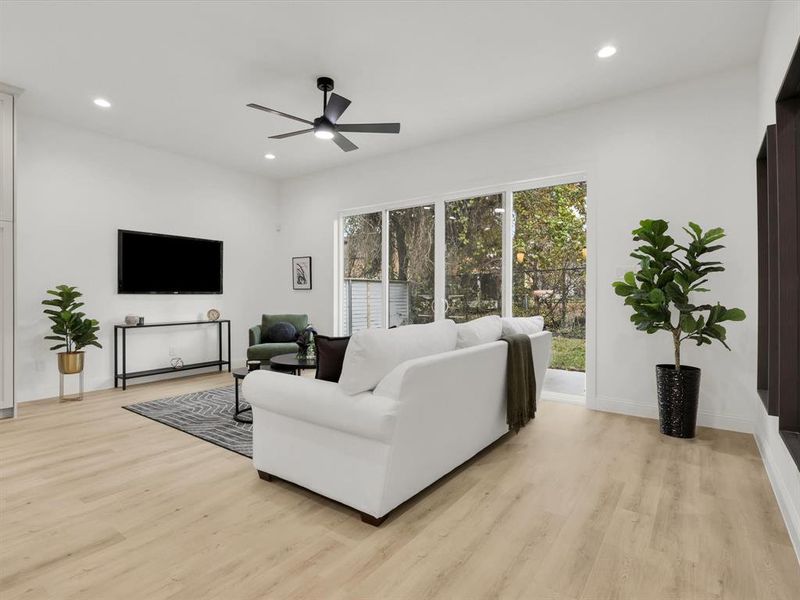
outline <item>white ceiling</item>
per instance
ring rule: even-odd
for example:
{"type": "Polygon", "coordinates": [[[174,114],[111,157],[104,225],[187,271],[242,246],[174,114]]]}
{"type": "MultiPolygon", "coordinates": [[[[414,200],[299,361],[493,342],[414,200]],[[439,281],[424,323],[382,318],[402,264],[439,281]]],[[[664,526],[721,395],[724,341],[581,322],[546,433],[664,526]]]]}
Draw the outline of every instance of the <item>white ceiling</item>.
{"type": "Polygon", "coordinates": [[[263,2],[2,2],[0,6],[0,81],[26,89],[20,100],[20,112],[43,116],[273,178],[291,177],[420,145],[736,66],[756,62],[769,3],[757,2],[440,2],[416,3],[378,2],[273,3],[263,2]],[[321,114],[322,100],[314,79],[327,74],[336,80],[336,91],[353,102],[341,122],[401,121],[401,135],[347,134],[361,149],[345,154],[331,142],[305,135],[277,142],[266,136],[303,128],[299,123],[244,107],[252,101],[311,119],[321,114]],[[619,46],[618,55],[604,62],[594,52],[609,42],[619,46]],[[114,103],[110,110],[97,109],[90,100],[101,95],[114,103]],[[277,160],[265,161],[265,152],[275,152],[277,160]]]}

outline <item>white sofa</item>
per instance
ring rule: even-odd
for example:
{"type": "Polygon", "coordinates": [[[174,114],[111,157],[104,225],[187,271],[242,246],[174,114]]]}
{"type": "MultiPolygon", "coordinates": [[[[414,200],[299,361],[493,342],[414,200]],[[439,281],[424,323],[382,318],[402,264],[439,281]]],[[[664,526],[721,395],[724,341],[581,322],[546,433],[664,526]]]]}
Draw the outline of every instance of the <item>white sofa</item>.
{"type": "MultiPolygon", "coordinates": [[[[289,481],[358,510],[365,522],[378,525],[388,513],[507,433],[506,414],[506,364],[508,344],[497,341],[405,361],[386,375],[373,391],[349,395],[336,383],[266,371],[254,371],[245,377],[242,393],[253,408],[253,463],[263,480],[275,477],[289,481]]],[[[551,334],[545,331],[531,335],[538,401],[551,352],[551,334]]]]}

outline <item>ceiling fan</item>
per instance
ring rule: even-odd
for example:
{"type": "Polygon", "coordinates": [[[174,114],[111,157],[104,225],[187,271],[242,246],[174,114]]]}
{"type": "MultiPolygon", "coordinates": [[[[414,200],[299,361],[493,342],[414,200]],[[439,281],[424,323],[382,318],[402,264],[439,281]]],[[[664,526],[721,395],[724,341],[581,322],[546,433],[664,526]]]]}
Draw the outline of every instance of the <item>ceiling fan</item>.
{"type": "Polygon", "coordinates": [[[313,132],[316,137],[322,139],[332,139],[343,151],[348,152],[359,148],[340,132],[369,133],[388,133],[397,134],[400,130],[400,123],[341,124],[337,121],[352,102],[338,94],[332,93],[328,99],[328,93],[334,89],[334,80],[328,77],[318,77],[316,87],[324,93],[323,106],[323,114],[312,121],[253,103],[247,104],[248,107],[275,114],[310,125],[310,128],[272,136],[268,139],[282,139],[313,132]]]}

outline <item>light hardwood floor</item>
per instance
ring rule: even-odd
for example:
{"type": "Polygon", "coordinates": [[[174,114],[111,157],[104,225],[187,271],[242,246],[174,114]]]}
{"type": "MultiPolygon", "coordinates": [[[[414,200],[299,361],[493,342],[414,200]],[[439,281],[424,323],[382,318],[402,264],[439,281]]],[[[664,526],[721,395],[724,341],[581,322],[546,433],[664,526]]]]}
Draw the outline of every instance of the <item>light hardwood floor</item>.
{"type": "Polygon", "coordinates": [[[536,420],[516,437],[508,437],[397,511],[379,529],[363,524],[356,513],[284,482],[261,482],[248,459],[119,408],[125,404],[229,384],[227,372],[94,393],[81,403],[40,402],[22,405],[17,421],[0,423],[2,493],[0,543],[0,598],[121,599],[408,598],[636,599],[800,599],[800,571],[752,436],[701,428],[697,440],[683,441],[659,436],[655,421],[587,411],[579,406],[542,402],[536,420]]]}

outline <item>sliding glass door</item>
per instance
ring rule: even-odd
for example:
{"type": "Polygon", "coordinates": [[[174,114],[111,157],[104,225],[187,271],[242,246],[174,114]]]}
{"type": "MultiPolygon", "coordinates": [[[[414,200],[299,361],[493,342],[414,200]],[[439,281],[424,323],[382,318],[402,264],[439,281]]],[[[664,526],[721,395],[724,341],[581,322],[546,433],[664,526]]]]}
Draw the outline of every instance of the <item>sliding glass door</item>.
{"type": "Polygon", "coordinates": [[[389,279],[388,304],[389,326],[396,326],[419,323],[427,323],[434,320],[435,312],[434,294],[435,278],[435,217],[436,211],[434,204],[388,211],[388,263],[389,279]]]}
{"type": "Polygon", "coordinates": [[[382,254],[383,216],[381,211],[371,213],[347,216],[342,219],[342,276],[341,329],[346,336],[361,329],[384,326],[384,303],[382,267],[382,254]]]}
{"type": "Polygon", "coordinates": [[[446,295],[445,316],[457,322],[465,322],[485,315],[500,315],[502,311],[502,259],[503,237],[503,194],[495,194],[445,202],[445,285],[446,295]]]}
{"type": "Polygon", "coordinates": [[[429,322],[446,317],[462,323],[487,315],[516,316],[543,315],[547,326],[571,352],[565,352],[564,368],[579,370],[583,369],[583,334],[585,326],[586,182],[572,180],[548,185],[508,186],[474,195],[454,197],[342,216],[340,331],[344,334],[370,327],[390,327],[429,322]]]}

